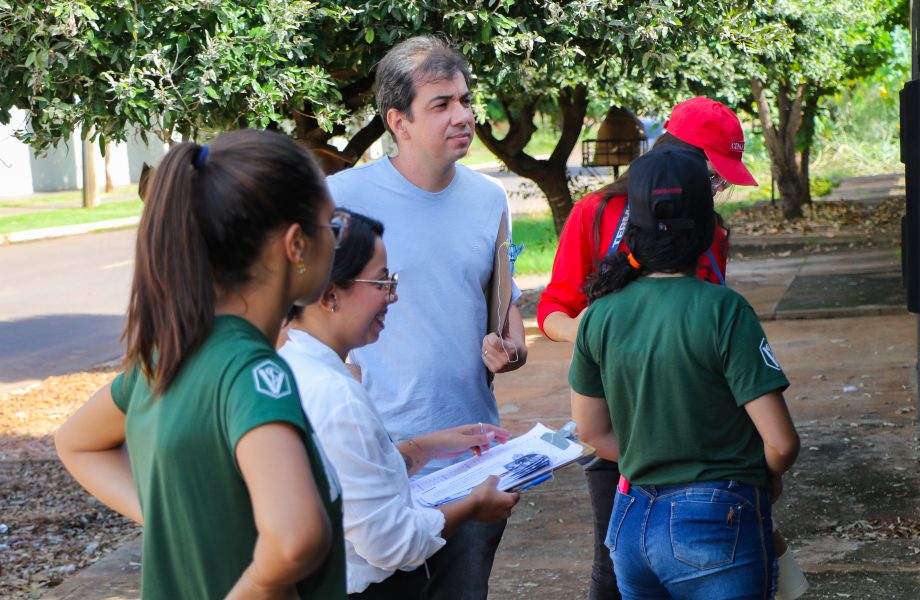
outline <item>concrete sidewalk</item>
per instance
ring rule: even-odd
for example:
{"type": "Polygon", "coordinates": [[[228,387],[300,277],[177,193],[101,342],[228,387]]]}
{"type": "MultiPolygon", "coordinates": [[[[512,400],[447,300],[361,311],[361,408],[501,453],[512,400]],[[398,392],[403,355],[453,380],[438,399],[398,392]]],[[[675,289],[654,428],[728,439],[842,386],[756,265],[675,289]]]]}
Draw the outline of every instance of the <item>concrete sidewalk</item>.
{"type": "MultiPolygon", "coordinates": [[[[838,253],[772,257],[729,262],[729,283],[748,298],[762,319],[776,354],[793,384],[786,396],[803,440],[802,454],[786,483],[786,492],[775,513],[813,586],[804,598],[914,599],[920,586],[920,493],[918,489],[915,378],[917,317],[907,314],[898,281],[899,261],[896,249],[870,249],[838,253]]],[[[560,600],[586,597],[592,550],[591,518],[584,478],[576,466],[559,472],[555,479],[527,492],[512,516],[492,572],[491,599],[555,598],[560,600]]],[[[529,318],[528,329],[529,359],[524,369],[496,378],[496,388],[503,424],[517,434],[540,422],[555,428],[570,420],[567,375],[571,345],[546,341],[529,318]]],[[[139,598],[139,543],[129,543],[62,584],[44,598],[78,600],[129,599],[139,598]]],[[[545,280],[521,278],[522,287],[539,287],[545,280]]]]}

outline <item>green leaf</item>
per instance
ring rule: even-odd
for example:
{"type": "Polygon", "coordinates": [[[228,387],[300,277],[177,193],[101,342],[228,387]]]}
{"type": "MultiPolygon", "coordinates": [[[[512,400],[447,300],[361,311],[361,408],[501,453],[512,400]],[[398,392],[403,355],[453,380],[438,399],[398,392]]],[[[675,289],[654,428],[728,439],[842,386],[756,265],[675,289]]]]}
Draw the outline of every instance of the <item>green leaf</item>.
{"type": "Polygon", "coordinates": [[[369,28],[366,28],[364,38],[366,43],[370,44],[374,42],[375,37],[375,33],[373,29],[369,28]]]}

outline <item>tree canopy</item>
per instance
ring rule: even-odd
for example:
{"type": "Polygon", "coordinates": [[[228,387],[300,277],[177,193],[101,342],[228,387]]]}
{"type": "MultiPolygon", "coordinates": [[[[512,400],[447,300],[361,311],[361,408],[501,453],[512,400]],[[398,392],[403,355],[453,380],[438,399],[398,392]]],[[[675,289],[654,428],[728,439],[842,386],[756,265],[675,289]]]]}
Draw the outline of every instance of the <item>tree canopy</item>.
{"type": "Polygon", "coordinates": [[[852,82],[868,75],[892,57],[894,52],[892,33],[898,25],[906,27],[909,8],[908,0],[777,0],[757,5],[750,14],[755,29],[770,30],[776,44],[745,45],[734,42],[716,47],[708,44],[689,54],[678,73],[688,88],[723,99],[730,105],[748,108],[758,118],[771,161],[772,176],[778,186],[784,216],[792,219],[802,215],[802,206],[810,201],[809,170],[810,154],[814,141],[815,121],[824,99],[852,82]]]}
{"type": "MultiPolygon", "coordinates": [[[[700,81],[727,73],[747,82],[756,74],[766,80],[774,56],[798,67],[796,46],[776,34],[790,31],[776,15],[786,6],[805,6],[802,0],[372,0],[86,0],[70,3],[42,0],[25,3],[0,0],[0,121],[8,123],[12,106],[28,110],[32,121],[21,137],[40,150],[82,128],[106,139],[123,139],[132,125],[167,139],[177,133],[187,136],[245,126],[282,130],[314,146],[324,146],[334,134],[351,136],[345,152],[356,159],[385,130],[380,119],[370,119],[374,65],[396,42],[421,33],[439,35],[457,46],[472,62],[479,139],[515,172],[535,180],[547,197],[559,230],[573,203],[566,181],[565,162],[580,137],[589,103],[616,104],[635,110],[668,107],[689,94],[700,81]],[[538,127],[536,112],[553,113],[560,132],[554,151],[546,160],[527,155],[524,149],[538,127]],[[763,57],[756,73],[744,65],[748,56],[763,57]],[[501,115],[485,112],[486,101],[501,106],[501,115]],[[507,133],[499,136],[496,121],[508,122],[507,133]],[[687,58],[707,52],[710,62],[687,58]]],[[[821,13],[826,25],[853,19],[856,9],[836,15],[821,13]]],[[[815,68],[822,66],[820,55],[813,53],[815,68]]],[[[801,15],[804,27],[814,17],[801,15]]]]}

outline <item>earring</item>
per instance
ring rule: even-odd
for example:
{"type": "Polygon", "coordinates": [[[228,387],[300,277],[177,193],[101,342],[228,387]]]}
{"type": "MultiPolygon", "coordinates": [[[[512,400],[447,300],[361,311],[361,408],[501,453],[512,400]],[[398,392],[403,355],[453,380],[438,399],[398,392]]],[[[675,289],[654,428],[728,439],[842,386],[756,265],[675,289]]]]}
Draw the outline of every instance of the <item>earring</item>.
{"type": "Polygon", "coordinates": [[[302,275],[306,272],[306,268],[304,263],[302,258],[296,266],[299,275],[302,275]]]}
{"type": "Polygon", "coordinates": [[[337,308],[337,304],[333,301],[331,308],[331,312],[334,313],[335,313],[337,308]]]}

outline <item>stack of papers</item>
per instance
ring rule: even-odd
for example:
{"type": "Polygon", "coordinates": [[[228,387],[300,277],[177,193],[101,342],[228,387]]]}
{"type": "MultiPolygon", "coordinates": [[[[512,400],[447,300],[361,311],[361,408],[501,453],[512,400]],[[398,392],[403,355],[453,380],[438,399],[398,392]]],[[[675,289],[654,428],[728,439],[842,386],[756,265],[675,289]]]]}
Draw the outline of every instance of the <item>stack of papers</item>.
{"type": "Polygon", "coordinates": [[[502,445],[496,445],[482,454],[452,465],[411,482],[411,494],[416,505],[422,507],[432,507],[463,498],[490,475],[499,475],[498,489],[507,491],[555,469],[573,462],[583,456],[585,447],[575,441],[559,439],[552,430],[538,423],[528,433],[513,439],[502,445]]]}

